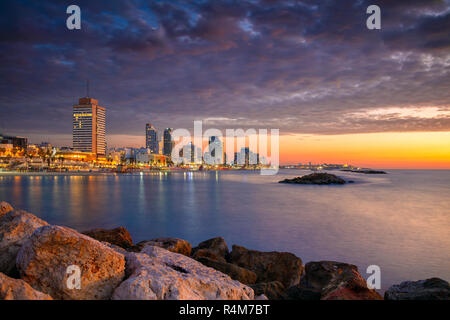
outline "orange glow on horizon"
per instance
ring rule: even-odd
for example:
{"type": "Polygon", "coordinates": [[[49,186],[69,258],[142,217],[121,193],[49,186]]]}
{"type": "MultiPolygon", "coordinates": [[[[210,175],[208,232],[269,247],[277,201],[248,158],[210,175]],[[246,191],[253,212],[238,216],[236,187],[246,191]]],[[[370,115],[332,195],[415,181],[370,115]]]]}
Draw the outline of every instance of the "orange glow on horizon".
{"type": "Polygon", "coordinates": [[[356,166],[385,169],[450,169],[450,132],[400,132],[398,133],[381,133],[334,135],[290,135],[280,136],[280,164],[315,163],[348,163],[356,166]]]}
{"type": "MultiPolygon", "coordinates": [[[[351,164],[356,166],[382,169],[450,169],[450,132],[392,132],[386,133],[349,134],[343,135],[307,135],[303,134],[289,135],[280,135],[280,164],[288,164],[309,163],[310,161],[314,164],[327,163],[351,164]]],[[[145,144],[144,136],[129,136],[123,135],[114,137],[114,144],[140,147],[145,144]]]]}

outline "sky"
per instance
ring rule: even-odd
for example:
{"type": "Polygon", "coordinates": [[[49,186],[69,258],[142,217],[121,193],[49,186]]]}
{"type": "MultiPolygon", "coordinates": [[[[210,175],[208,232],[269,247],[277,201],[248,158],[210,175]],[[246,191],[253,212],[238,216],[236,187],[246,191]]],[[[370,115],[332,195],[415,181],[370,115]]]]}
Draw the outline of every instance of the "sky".
{"type": "Polygon", "coordinates": [[[450,0],[312,1],[237,0],[191,1],[96,0],[92,1],[45,1],[6,0],[0,3],[0,133],[30,137],[30,142],[48,141],[57,145],[71,145],[72,107],[86,92],[86,79],[90,80],[90,95],[107,109],[107,126],[108,146],[144,146],[145,123],[152,123],[159,131],[167,127],[193,129],[193,120],[203,120],[205,128],[280,129],[280,163],[346,163],[377,168],[450,168],[450,0]],[[76,3],[81,9],[81,30],[67,30],[66,7],[76,3]],[[375,3],[381,8],[381,30],[368,30],[366,8],[375,3]]]}

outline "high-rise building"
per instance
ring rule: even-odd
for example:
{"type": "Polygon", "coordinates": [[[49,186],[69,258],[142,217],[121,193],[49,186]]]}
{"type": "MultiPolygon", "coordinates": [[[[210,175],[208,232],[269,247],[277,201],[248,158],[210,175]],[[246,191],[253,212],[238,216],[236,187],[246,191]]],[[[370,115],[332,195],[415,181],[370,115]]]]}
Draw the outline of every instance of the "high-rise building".
{"type": "Polygon", "coordinates": [[[174,129],[170,128],[166,128],[164,131],[163,140],[163,155],[170,156],[171,156],[172,150],[173,150],[172,131],[174,129]]]}
{"type": "Polygon", "coordinates": [[[195,145],[191,142],[190,142],[185,146],[184,151],[184,156],[187,162],[192,163],[196,162],[195,161],[195,145]]]}
{"type": "Polygon", "coordinates": [[[73,147],[75,151],[94,153],[98,155],[106,155],[106,113],[105,108],[99,106],[97,100],[89,97],[79,98],[79,104],[73,106],[73,147]]]}
{"type": "Polygon", "coordinates": [[[159,145],[157,131],[150,123],[146,123],[146,148],[149,149],[152,154],[158,154],[159,152],[159,145]]]}
{"type": "Polygon", "coordinates": [[[241,148],[240,152],[235,152],[234,157],[234,164],[237,165],[246,165],[244,166],[253,165],[257,165],[261,163],[261,159],[260,158],[259,153],[255,153],[251,151],[249,147],[245,147],[241,148]]]}
{"type": "Polygon", "coordinates": [[[208,164],[215,165],[223,164],[223,145],[218,136],[210,136],[209,139],[207,158],[206,161],[208,164]]]}
{"type": "Polygon", "coordinates": [[[244,160],[245,161],[243,161],[246,166],[248,166],[250,162],[250,151],[249,147],[246,147],[241,149],[241,155],[244,160]]]}

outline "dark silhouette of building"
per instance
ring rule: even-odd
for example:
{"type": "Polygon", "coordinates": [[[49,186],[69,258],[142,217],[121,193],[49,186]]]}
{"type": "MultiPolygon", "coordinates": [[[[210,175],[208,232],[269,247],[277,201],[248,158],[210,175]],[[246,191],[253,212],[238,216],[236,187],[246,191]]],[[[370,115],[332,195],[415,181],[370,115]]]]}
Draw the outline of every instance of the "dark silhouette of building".
{"type": "Polygon", "coordinates": [[[158,154],[159,152],[159,147],[157,131],[150,123],[146,123],[146,148],[149,149],[152,154],[158,154]]]}
{"type": "Polygon", "coordinates": [[[171,156],[172,151],[173,147],[172,134],[172,128],[167,128],[164,130],[163,139],[163,155],[170,156],[171,156]]]}

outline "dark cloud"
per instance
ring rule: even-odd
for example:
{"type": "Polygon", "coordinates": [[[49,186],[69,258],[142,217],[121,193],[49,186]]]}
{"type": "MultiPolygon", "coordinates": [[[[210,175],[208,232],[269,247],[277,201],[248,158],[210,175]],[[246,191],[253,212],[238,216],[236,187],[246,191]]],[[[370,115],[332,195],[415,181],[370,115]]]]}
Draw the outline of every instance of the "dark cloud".
{"type": "Polygon", "coordinates": [[[84,82],[88,77],[91,82],[91,93],[108,109],[108,133],[141,135],[145,122],[152,122],[158,127],[192,127],[193,119],[210,119],[208,123],[215,126],[253,127],[268,126],[281,129],[281,133],[319,133],[323,134],[398,131],[450,131],[449,115],[450,107],[450,1],[377,1],[382,11],[382,29],[371,31],[366,28],[366,7],[372,3],[365,0],[313,1],[225,0],[203,1],[17,1],[0,1],[0,131],[39,135],[54,134],[71,134],[71,107],[84,92],[84,82]],[[77,3],[82,9],[82,31],[70,31],[65,28],[66,6],[77,3]],[[409,116],[389,114],[391,107],[402,107],[412,111],[409,116]],[[441,108],[430,118],[416,109],[441,108]],[[373,110],[387,113],[388,117],[373,117],[373,110]]]}

